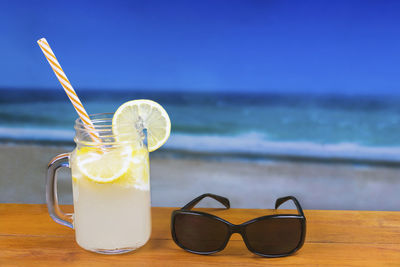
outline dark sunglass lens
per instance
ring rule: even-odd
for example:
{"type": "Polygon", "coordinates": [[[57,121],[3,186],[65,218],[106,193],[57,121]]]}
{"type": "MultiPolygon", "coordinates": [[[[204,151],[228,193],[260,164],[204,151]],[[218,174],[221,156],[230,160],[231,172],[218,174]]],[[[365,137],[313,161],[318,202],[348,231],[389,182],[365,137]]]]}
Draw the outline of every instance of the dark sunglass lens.
{"type": "Polygon", "coordinates": [[[190,214],[177,214],[175,217],[175,221],[174,228],[177,241],[180,245],[190,250],[198,252],[210,252],[222,249],[229,231],[228,226],[222,222],[205,216],[190,214]]]}
{"type": "Polygon", "coordinates": [[[272,255],[287,254],[293,251],[299,244],[301,240],[302,228],[301,219],[295,218],[269,218],[271,219],[266,219],[249,224],[246,228],[246,235],[248,244],[257,252],[266,255],[272,255]]]}

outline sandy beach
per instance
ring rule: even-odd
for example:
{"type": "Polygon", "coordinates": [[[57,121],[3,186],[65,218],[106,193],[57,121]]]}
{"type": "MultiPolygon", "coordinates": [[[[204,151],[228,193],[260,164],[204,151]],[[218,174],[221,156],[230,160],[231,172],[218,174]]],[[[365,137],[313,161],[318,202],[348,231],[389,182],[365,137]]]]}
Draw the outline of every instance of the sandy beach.
{"type": "MultiPolygon", "coordinates": [[[[272,208],[276,197],[291,195],[297,196],[305,209],[341,209],[374,210],[400,210],[400,199],[397,194],[400,190],[399,167],[372,166],[338,163],[274,161],[270,160],[245,161],[236,159],[217,159],[209,160],[205,158],[186,157],[182,156],[178,157],[156,152],[151,154],[151,190],[153,206],[182,206],[195,197],[203,193],[209,192],[229,197],[232,208],[272,208]]],[[[0,202],[13,203],[45,203],[45,179],[46,167],[51,158],[60,153],[69,152],[74,148],[68,146],[60,147],[53,146],[2,144],[0,148],[0,163],[1,167],[0,184],[0,202]]],[[[60,202],[64,204],[72,203],[71,181],[69,169],[60,170],[58,186],[60,202]]],[[[204,206],[216,204],[205,201],[204,206]]]]}

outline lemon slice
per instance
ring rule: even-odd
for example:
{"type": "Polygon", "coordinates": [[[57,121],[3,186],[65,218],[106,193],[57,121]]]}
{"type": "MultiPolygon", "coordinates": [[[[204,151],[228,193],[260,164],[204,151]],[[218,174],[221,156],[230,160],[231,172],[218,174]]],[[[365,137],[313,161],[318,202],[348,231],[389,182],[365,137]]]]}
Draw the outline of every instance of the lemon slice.
{"type": "Polygon", "coordinates": [[[88,150],[77,153],[77,165],[83,175],[89,179],[96,182],[101,183],[110,183],[118,179],[122,176],[128,172],[130,166],[132,154],[132,148],[126,147],[122,149],[121,148],[108,151],[88,150]]]}
{"type": "Polygon", "coordinates": [[[138,123],[142,123],[143,127],[147,129],[148,148],[150,152],[154,151],[163,145],[169,137],[171,128],[171,123],[168,115],[162,106],[155,102],[154,101],[141,99],[142,100],[135,100],[127,102],[120,106],[115,113],[112,120],[113,133],[114,133],[118,141],[129,141],[138,136],[138,123]]]}
{"type": "Polygon", "coordinates": [[[138,150],[134,149],[131,160],[131,164],[128,172],[115,181],[116,184],[126,187],[130,187],[134,186],[138,189],[145,190],[149,190],[149,160],[148,153],[147,149],[143,149],[138,150]]]}

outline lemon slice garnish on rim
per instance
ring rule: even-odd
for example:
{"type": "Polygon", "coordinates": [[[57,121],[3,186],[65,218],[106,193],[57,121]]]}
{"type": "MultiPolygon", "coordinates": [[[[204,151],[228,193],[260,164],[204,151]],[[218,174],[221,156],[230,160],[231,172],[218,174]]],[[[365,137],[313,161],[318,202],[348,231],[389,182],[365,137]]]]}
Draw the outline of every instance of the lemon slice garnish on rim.
{"type": "Polygon", "coordinates": [[[95,182],[100,183],[110,183],[118,179],[127,173],[130,167],[131,160],[132,156],[132,147],[123,147],[125,148],[120,148],[109,151],[101,151],[97,150],[90,151],[90,150],[77,153],[77,165],[83,175],[89,179],[95,182]]]}
{"type": "Polygon", "coordinates": [[[113,117],[112,122],[112,126],[115,137],[119,142],[129,141],[138,136],[137,126],[138,122],[142,123],[143,127],[147,129],[147,136],[149,152],[155,151],[165,143],[169,137],[171,129],[171,124],[169,116],[163,107],[159,104],[151,100],[139,99],[141,100],[133,100],[125,103],[118,108],[113,117]]]}

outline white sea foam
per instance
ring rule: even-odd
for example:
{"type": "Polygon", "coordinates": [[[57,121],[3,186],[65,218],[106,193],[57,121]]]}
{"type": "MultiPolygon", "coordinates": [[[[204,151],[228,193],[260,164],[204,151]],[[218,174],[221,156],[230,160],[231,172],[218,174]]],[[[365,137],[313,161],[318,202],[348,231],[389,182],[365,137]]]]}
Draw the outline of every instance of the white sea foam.
{"type": "Polygon", "coordinates": [[[18,141],[22,140],[31,141],[45,141],[64,142],[73,141],[74,134],[74,130],[54,129],[42,128],[8,127],[0,127],[0,139],[14,140],[18,141]]]}
{"type": "MultiPolygon", "coordinates": [[[[309,157],[327,159],[331,158],[369,160],[379,160],[395,162],[400,162],[400,147],[381,147],[365,146],[354,143],[347,143],[325,144],[309,142],[286,141],[288,142],[269,140],[267,136],[255,132],[251,133],[233,136],[221,135],[192,135],[188,134],[172,133],[169,139],[162,149],[192,152],[202,152],[207,153],[226,154],[278,156],[309,157]]],[[[58,142],[73,142],[74,131],[72,130],[37,128],[26,128],[0,127],[0,139],[22,141],[27,141],[58,142]]]]}
{"type": "Polygon", "coordinates": [[[356,159],[365,160],[380,160],[400,162],[400,147],[380,147],[364,146],[352,143],[323,144],[308,142],[292,142],[272,141],[267,139],[264,135],[257,133],[251,133],[247,134],[234,136],[194,135],[173,134],[164,147],[171,149],[202,152],[221,153],[265,155],[288,156],[324,158],[356,159]]]}

